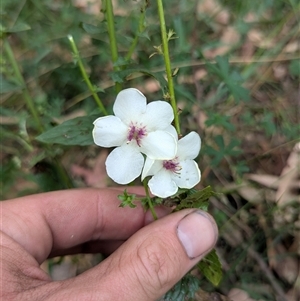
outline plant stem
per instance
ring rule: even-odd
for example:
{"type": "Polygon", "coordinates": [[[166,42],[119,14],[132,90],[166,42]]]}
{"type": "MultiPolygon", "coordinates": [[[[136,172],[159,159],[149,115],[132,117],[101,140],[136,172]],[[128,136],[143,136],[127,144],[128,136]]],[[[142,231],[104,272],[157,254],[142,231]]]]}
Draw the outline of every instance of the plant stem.
{"type": "Polygon", "coordinates": [[[56,167],[56,170],[65,186],[65,187],[69,189],[74,188],[73,182],[72,181],[69,175],[63,166],[57,159],[58,158],[54,158],[53,161],[56,167]]]}
{"type": "Polygon", "coordinates": [[[180,137],[180,133],[181,135],[180,127],[178,111],[176,102],[174,89],[173,78],[171,68],[171,64],[169,54],[168,40],[165,21],[163,4],[163,0],[157,0],[159,18],[161,31],[162,41],[164,59],[166,71],[168,83],[169,95],[170,99],[170,103],[173,109],[174,113],[174,124],[177,132],[180,137]]]}
{"type": "Polygon", "coordinates": [[[77,62],[84,80],[86,83],[92,95],[98,106],[103,113],[104,115],[108,115],[106,110],[103,104],[95,90],[95,88],[92,84],[86,72],[81,58],[77,47],[72,35],[68,35],[68,39],[69,39],[72,50],[74,54],[75,59],[77,62]]]}
{"type": "Polygon", "coordinates": [[[141,8],[141,12],[139,20],[139,24],[137,32],[131,45],[125,58],[126,61],[130,60],[131,57],[135,49],[139,39],[139,35],[144,31],[145,27],[145,14],[147,6],[147,0],[144,0],[144,3],[141,8]]]}
{"type": "MultiPolygon", "coordinates": [[[[111,0],[105,0],[105,15],[106,17],[108,30],[110,43],[112,61],[114,65],[118,60],[118,52],[116,38],[115,31],[114,18],[112,2],[111,0]]],[[[121,91],[122,87],[120,83],[116,82],[115,84],[116,90],[117,93],[121,91]]],[[[119,71],[119,66],[115,66],[113,67],[114,71],[119,71]]]]}
{"type": "Polygon", "coordinates": [[[22,75],[15,57],[10,45],[6,38],[3,39],[3,44],[5,52],[10,63],[17,78],[22,86],[23,91],[22,93],[26,103],[27,107],[29,110],[34,119],[38,129],[40,133],[41,132],[43,131],[43,125],[40,119],[37,111],[35,107],[34,102],[31,97],[30,95],[24,79],[22,75]]]}
{"type": "MultiPolygon", "coordinates": [[[[27,106],[35,121],[38,128],[38,130],[41,134],[43,132],[44,128],[37,111],[34,105],[34,103],[31,97],[25,81],[23,76],[20,70],[17,62],[14,56],[13,52],[9,43],[5,37],[3,41],[4,50],[17,78],[22,86],[23,90],[23,95],[27,106]]],[[[53,162],[60,177],[64,183],[67,189],[68,188],[72,188],[73,186],[72,182],[68,174],[59,161],[55,158],[53,162]]],[[[46,146],[46,149],[49,150],[49,146],[46,146]]]]}
{"type": "Polygon", "coordinates": [[[148,180],[144,179],[143,181],[143,185],[145,190],[148,203],[149,207],[150,210],[154,220],[157,220],[158,218],[154,209],[151,199],[148,186],[148,180]]]}

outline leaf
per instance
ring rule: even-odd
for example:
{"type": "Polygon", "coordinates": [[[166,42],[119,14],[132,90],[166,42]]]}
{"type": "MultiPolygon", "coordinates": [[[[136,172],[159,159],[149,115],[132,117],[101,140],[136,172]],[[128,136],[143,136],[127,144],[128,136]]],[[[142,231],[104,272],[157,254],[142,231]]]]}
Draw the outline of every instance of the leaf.
{"type": "Polygon", "coordinates": [[[220,71],[224,79],[225,78],[229,76],[229,65],[228,58],[219,56],[217,56],[216,59],[216,61],[219,67],[220,67],[220,71]]]}
{"type": "Polygon", "coordinates": [[[126,188],[123,193],[124,194],[118,195],[118,199],[121,201],[121,205],[120,203],[119,207],[124,207],[129,206],[130,208],[134,208],[137,206],[132,202],[137,199],[135,194],[128,194],[126,188]]]}
{"type": "Polygon", "coordinates": [[[4,93],[14,92],[18,91],[22,89],[22,86],[19,85],[11,81],[9,81],[5,79],[1,76],[0,77],[1,87],[0,94],[6,94],[4,93]]]}
{"type": "Polygon", "coordinates": [[[191,195],[190,193],[187,197],[180,201],[179,205],[176,207],[175,211],[178,211],[182,209],[191,208],[197,208],[202,210],[207,211],[209,203],[209,198],[212,196],[219,195],[219,194],[213,191],[211,187],[212,186],[208,186],[203,189],[199,191],[195,190],[191,190],[191,195]]]}
{"type": "Polygon", "coordinates": [[[210,253],[203,258],[197,265],[197,266],[200,271],[213,285],[218,286],[222,278],[222,266],[220,262],[219,258],[214,248],[210,253]]]}
{"type": "Polygon", "coordinates": [[[24,31],[30,30],[31,28],[28,24],[24,23],[19,23],[17,24],[11,28],[7,29],[4,29],[3,32],[10,33],[14,33],[24,31]]]}
{"type": "Polygon", "coordinates": [[[113,81],[116,82],[122,83],[123,82],[131,75],[136,73],[140,73],[154,78],[155,79],[159,82],[161,86],[164,86],[166,83],[166,81],[161,73],[154,73],[149,71],[145,69],[141,69],[137,68],[137,69],[132,68],[132,69],[127,68],[126,70],[118,71],[111,72],[110,75],[113,81]]]}
{"type": "Polygon", "coordinates": [[[199,279],[195,276],[189,273],[188,273],[163,297],[163,301],[183,301],[193,299],[197,290],[198,290],[200,283],[199,284],[199,279]]]}
{"type": "Polygon", "coordinates": [[[51,129],[36,137],[36,141],[37,140],[44,143],[53,143],[65,145],[79,145],[83,146],[86,145],[90,145],[94,144],[92,136],[93,122],[98,116],[93,115],[89,116],[78,117],[67,121],[51,129]]]}
{"type": "Polygon", "coordinates": [[[80,26],[81,28],[89,34],[91,35],[95,35],[106,32],[106,29],[90,24],[82,22],[81,21],[80,26]]]}
{"type": "Polygon", "coordinates": [[[242,100],[243,101],[249,101],[250,99],[249,91],[245,88],[240,85],[228,80],[224,81],[226,82],[228,88],[236,101],[242,100]]]}

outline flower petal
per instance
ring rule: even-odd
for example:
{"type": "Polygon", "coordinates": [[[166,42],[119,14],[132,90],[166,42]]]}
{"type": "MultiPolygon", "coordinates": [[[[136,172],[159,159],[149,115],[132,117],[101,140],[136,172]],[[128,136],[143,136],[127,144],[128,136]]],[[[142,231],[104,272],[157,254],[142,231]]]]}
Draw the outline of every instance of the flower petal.
{"type": "Polygon", "coordinates": [[[175,157],[177,149],[177,142],[175,138],[169,133],[165,131],[161,131],[159,130],[157,131],[151,132],[147,134],[148,135],[142,138],[141,144],[140,151],[148,156],[152,159],[159,160],[167,160],[172,159],[175,157]]]}
{"type": "Polygon", "coordinates": [[[163,130],[171,134],[176,140],[177,142],[178,140],[178,134],[174,126],[170,125],[165,129],[163,130]]]}
{"type": "Polygon", "coordinates": [[[117,117],[113,116],[104,116],[106,117],[101,117],[97,119],[93,122],[94,128],[92,133],[95,144],[104,147],[110,147],[119,146],[126,142],[127,136],[128,127],[117,117]]]}
{"type": "Polygon", "coordinates": [[[201,140],[199,135],[195,132],[190,132],[190,133],[182,138],[178,141],[178,147],[177,154],[179,161],[189,159],[194,159],[198,156],[201,146],[201,140]]]}
{"type": "Polygon", "coordinates": [[[153,101],[147,105],[147,108],[145,113],[143,117],[143,121],[146,126],[148,131],[163,130],[170,125],[174,118],[174,115],[173,110],[170,104],[164,101],[153,101]]]}
{"type": "Polygon", "coordinates": [[[145,96],[138,90],[133,88],[129,88],[121,91],[117,96],[113,108],[113,110],[116,116],[120,118],[124,123],[128,125],[132,122],[141,121],[141,114],[145,114],[147,104],[145,96]]]}
{"type": "Polygon", "coordinates": [[[115,148],[108,156],[105,164],[106,164],[107,173],[109,177],[119,184],[128,184],[140,175],[141,173],[144,162],[144,158],[142,154],[138,152],[136,148],[126,144],[122,146],[115,148]]]}
{"type": "Polygon", "coordinates": [[[144,167],[142,173],[142,178],[140,179],[144,180],[145,177],[156,174],[159,170],[163,168],[163,161],[161,160],[155,160],[148,157],[147,156],[145,162],[144,167]]]}
{"type": "Polygon", "coordinates": [[[201,181],[201,173],[196,162],[193,160],[187,160],[185,161],[181,161],[180,163],[181,169],[179,173],[172,173],[172,179],[174,180],[178,187],[182,188],[186,188],[188,189],[192,188],[201,181]]]}
{"type": "Polygon", "coordinates": [[[162,169],[156,174],[152,177],[148,183],[151,193],[162,198],[165,198],[170,196],[176,193],[178,189],[177,185],[176,184],[171,178],[170,172],[165,170],[166,169],[162,169]]]}

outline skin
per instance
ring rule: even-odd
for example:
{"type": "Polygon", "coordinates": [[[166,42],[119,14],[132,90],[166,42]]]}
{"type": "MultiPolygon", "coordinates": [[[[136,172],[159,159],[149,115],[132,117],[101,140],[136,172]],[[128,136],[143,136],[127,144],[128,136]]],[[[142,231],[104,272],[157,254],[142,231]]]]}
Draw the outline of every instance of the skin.
{"type": "MultiPolygon", "coordinates": [[[[176,234],[176,227],[182,219],[195,209],[190,209],[171,214],[167,208],[155,208],[160,220],[152,222],[151,213],[144,212],[140,205],[134,209],[118,207],[121,202],[116,198],[120,191],[109,189],[77,189],[39,194],[1,202],[0,272],[0,300],[8,300],[112,300],[149,301],[156,300],[162,296],[192,268],[214,245],[217,236],[210,231],[211,246],[202,254],[192,259],[188,257],[176,234]],[[105,260],[95,267],[76,277],[61,281],[53,281],[39,266],[48,258],[60,255],[96,252],[111,254],[105,260]]],[[[142,193],[141,188],[130,188],[129,192],[142,193]]],[[[210,221],[202,226],[209,228],[210,221]]]]}

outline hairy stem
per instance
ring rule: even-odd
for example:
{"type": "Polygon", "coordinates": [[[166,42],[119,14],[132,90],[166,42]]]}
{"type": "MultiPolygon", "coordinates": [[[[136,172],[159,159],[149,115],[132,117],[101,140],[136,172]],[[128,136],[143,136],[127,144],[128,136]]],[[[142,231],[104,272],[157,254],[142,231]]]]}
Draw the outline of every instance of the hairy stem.
{"type": "MultiPolygon", "coordinates": [[[[111,0],[105,0],[105,15],[106,17],[108,30],[110,43],[111,55],[113,64],[117,63],[118,57],[118,52],[116,38],[115,29],[114,18],[112,2],[111,0]]],[[[116,90],[117,93],[121,91],[122,87],[120,83],[116,82],[115,84],[116,90]]],[[[119,67],[115,66],[113,67],[114,71],[119,71],[119,67]]]]}
{"type": "Polygon", "coordinates": [[[98,106],[105,116],[106,114],[107,116],[107,112],[104,106],[97,93],[96,92],[95,88],[92,84],[86,72],[81,58],[77,47],[72,35],[68,35],[68,39],[69,39],[72,50],[74,54],[74,58],[76,62],[77,62],[81,72],[82,76],[88,87],[92,95],[98,106]]]}
{"type": "Polygon", "coordinates": [[[148,203],[148,205],[154,220],[157,220],[158,218],[153,206],[150,195],[148,185],[148,180],[144,179],[143,181],[143,185],[145,190],[148,203]]]}
{"type": "Polygon", "coordinates": [[[144,0],[144,2],[141,8],[141,12],[139,20],[139,24],[137,32],[128,51],[128,52],[125,57],[125,59],[126,61],[130,60],[131,57],[137,45],[139,38],[140,34],[144,31],[145,27],[145,14],[147,6],[147,0],[144,0]]]}
{"type": "Polygon", "coordinates": [[[15,75],[22,86],[22,93],[26,103],[26,105],[28,109],[33,117],[39,132],[43,132],[43,125],[39,117],[39,115],[35,107],[33,99],[31,97],[24,79],[14,55],[14,54],[9,43],[5,37],[3,40],[3,46],[8,59],[10,63],[15,74],[15,75]]]}
{"type": "MultiPolygon", "coordinates": [[[[31,97],[25,81],[23,76],[20,70],[9,43],[5,37],[3,41],[4,50],[16,76],[22,86],[23,90],[23,96],[25,100],[27,106],[36,123],[39,132],[42,133],[44,129],[43,125],[41,121],[38,113],[34,105],[34,103],[31,97]]],[[[73,184],[68,174],[60,162],[54,157],[53,162],[56,168],[58,175],[65,185],[66,188],[72,188],[73,184]]],[[[49,152],[49,146],[47,145],[45,147],[49,152]]]]}
{"type": "Polygon", "coordinates": [[[181,132],[180,129],[180,125],[178,112],[174,89],[173,78],[172,74],[170,58],[169,53],[168,40],[165,21],[163,4],[163,0],[157,0],[159,18],[160,22],[161,33],[162,39],[163,53],[168,84],[169,95],[170,99],[170,103],[173,109],[174,113],[174,124],[177,132],[180,137],[181,132]]]}

